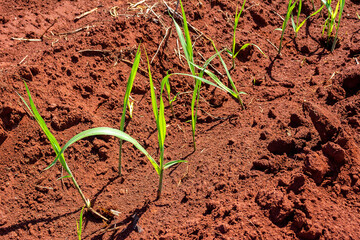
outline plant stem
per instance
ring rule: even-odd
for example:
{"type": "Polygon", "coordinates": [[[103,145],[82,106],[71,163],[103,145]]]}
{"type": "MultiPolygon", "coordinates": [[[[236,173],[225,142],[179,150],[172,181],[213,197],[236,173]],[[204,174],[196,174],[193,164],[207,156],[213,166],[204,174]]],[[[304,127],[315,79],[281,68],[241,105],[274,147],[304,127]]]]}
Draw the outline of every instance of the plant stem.
{"type": "Polygon", "coordinates": [[[164,164],[164,147],[163,143],[160,143],[160,157],[159,166],[160,164],[159,169],[160,169],[159,174],[159,184],[157,196],[157,199],[160,199],[162,190],[163,180],[164,164]]]}
{"type": "Polygon", "coordinates": [[[119,156],[118,167],[119,175],[121,178],[122,172],[122,145],[123,141],[121,140],[119,140],[119,156]]]}
{"type": "Polygon", "coordinates": [[[160,199],[162,190],[163,178],[163,170],[165,169],[161,169],[160,171],[159,178],[159,183],[157,195],[157,200],[160,199]]]}
{"type": "Polygon", "coordinates": [[[238,100],[241,106],[241,109],[244,110],[245,110],[245,107],[243,102],[240,96],[238,94],[238,100]]]}
{"type": "Polygon", "coordinates": [[[71,174],[71,179],[72,181],[79,193],[87,208],[91,207],[90,206],[90,201],[87,199],[85,197],[76,181],[74,177],[71,174]]]}
{"type": "Polygon", "coordinates": [[[72,181],[79,193],[86,206],[87,210],[88,209],[96,215],[106,221],[106,222],[110,220],[108,219],[96,211],[91,207],[91,204],[89,200],[85,198],[85,197],[76,181],[72,174],[71,175],[71,179],[72,181]]]}

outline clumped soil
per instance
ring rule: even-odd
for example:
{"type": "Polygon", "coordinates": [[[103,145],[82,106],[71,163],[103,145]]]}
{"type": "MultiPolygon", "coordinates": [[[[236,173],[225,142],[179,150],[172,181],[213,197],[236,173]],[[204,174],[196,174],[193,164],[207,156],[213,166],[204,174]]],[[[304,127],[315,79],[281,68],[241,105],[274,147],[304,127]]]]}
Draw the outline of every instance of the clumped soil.
{"type": "MultiPolygon", "coordinates": [[[[106,224],[90,214],[85,213],[83,239],[360,239],[360,182],[359,178],[360,150],[360,73],[357,58],[360,53],[360,21],[355,14],[359,7],[358,1],[346,1],[339,34],[340,40],[333,54],[325,48],[321,33],[325,15],[317,15],[305,24],[295,40],[290,24],[286,32],[281,57],[273,45],[278,46],[281,32],[274,30],[280,27],[288,2],[279,0],[249,1],[237,28],[237,47],[249,42],[259,46],[269,58],[264,57],[256,48],[249,48],[239,54],[231,74],[238,89],[247,93],[243,98],[246,107],[243,111],[238,102],[230,96],[204,84],[201,91],[197,136],[197,150],[193,151],[190,121],[190,103],[194,80],[182,77],[171,77],[172,95],[180,93],[173,105],[173,114],[166,101],[167,133],[165,155],[166,161],[183,159],[187,162],[166,170],[162,198],[156,201],[157,176],[148,160],[129,144],[125,143],[123,177],[117,177],[118,139],[95,137],[83,140],[68,149],[65,156],[85,195],[92,201],[94,208],[110,216],[110,208],[121,213],[106,224]]],[[[157,88],[167,71],[189,73],[174,27],[169,38],[162,42],[171,21],[163,1],[146,1],[134,7],[127,1],[67,1],[23,0],[2,2],[0,17],[0,181],[0,235],[2,239],[76,239],[76,224],[83,202],[69,179],[56,180],[63,175],[59,164],[47,171],[42,171],[55,157],[48,140],[27,112],[16,93],[26,96],[23,80],[27,82],[38,110],[61,145],[79,132],[94,127],[119,127],[126,84],[138,45],[142,45],[142,58],[131,96],[134,102],[133,119],[127,118],[126,132],[139,141],[152,156],[158,157],[156,124],[152,112],[144,46],[152,62],[151,66],[157,88]],[[76,21],[75,17],[96,7],[96,11],[76,21]],[[37,42],[11,40],[14,38],[43,39],[37,42]],[[109,12],[114,6],[118,15],[112,17],[109,12]]],[[[218,49],[231,48],[233,20],[236,8],[235,1],[215,0],[183,1],[188,20],[198,31],[191,30],[196,62],[200,64],[215,53],[208,39],[213,39],[218,49]]],[[[228,80],[219,60],[215,60],[210,69],[227,85],[228,80]]],[[[312,13],[311,1],[304,1],[302,18],[312,13]]],[[[224,54],[225,63],[231,67],[231,59],[224,54]]],[[[167,3],[175,10],[175,0],[167,3]]]]}

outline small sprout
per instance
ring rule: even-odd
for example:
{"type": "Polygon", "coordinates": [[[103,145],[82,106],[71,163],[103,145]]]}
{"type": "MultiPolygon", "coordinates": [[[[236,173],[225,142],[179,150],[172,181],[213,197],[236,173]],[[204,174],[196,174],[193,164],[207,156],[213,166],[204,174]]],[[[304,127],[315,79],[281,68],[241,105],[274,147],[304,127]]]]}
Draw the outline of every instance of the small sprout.
{"type": "MultiPolygon", "coordinates": [[[[182,12],[183,20],[184,36],[183,34],[180,28],[180,27],[175,20],[176,19],[173,19],[179,39],[183,49],[185,57],[189,66],[192,75],[196,76],[197,74],[195,70],[195,64],[193,54],[193,46],[191,40],[190,33],[188,27],[187,20],[184,8],[181,0],[179,0],[180,5],[182,12]]],[[[195,132],[197,119],[197,113],[199,97],[200,97],[201,81],[195,79],[193,95],[191,105],[191,117],[192,131],[194,150],[196,150],[195,132]]]]}
{"type": "Polygon", "coordinates": [[[168,94],[170,94],[169,91],[169,84],[168,78],[169,74],[163,79],[161,83],[160,98],[160,104],[158,108],[156,95],[151,72],[149,60],[147,54],[146,54],[148,69],[149,80],[151,97],[152,106],[158,132],[158,143],[160,152],[160,156],[158,168],[159,182],[157,197],[159,199],[161,196],[163,180],[163,174],[165,169],[174,165],[183,162],[187,162],[183,160],[177,160],[169,162],[165,164],[164,161],[165,140],[166,136],[166,127],[167,127],[166,123],[164,110],[165,110],[163,99],[163,95],[164,87],[167,88],[168,94]]]}
{"type": "Polygon", "coordinates": [[[77,226],[77,230],[78,240],[81,240],[82,231],[83,219],[83,214],[85,206],[83,206],[80,213],[79,221],[76,222],[77,226]]]}
{"type": "Polygon", "coordinates": [[[287,11],[282,27],[282,32],[280,40],[280,44],[278,50],[279,48],[278,53],[280,56],[282,48],[282,43],[284,35],[288,20],[289,20],[293,10],[295,8],[297,1],[294,1],[296,2],[292,4],[292,0],[289,0],[287,11]]]}
{"type": "MultiPolygon", "coordinates": [[[[298,33],[301,28],[306,22],[308,19],[320,13],[324,6],[322,6],[317,10],[315,12],[315,6],[313,1],[312,1],[314,12],[303,20],[302,22],[299,21],[302,8],[302,0],[297,0],[294,2],[291,0],[289,0],[287,12],[281,29],[282,32],[280,40],[280,44],[278,50],[278,54],[281,54],[282,47],[282,43],[287,24],[288,21],[291,17],[292,26],[295,33],[295,37],[296,39],[298,33]],[[294,20],[293,11],[296,6],[297,4],[298,6],[296,20],[297,21],[294,20]]],[[[275,29],[278,30],[280,29],[275,29]]]]}
{"type": "Polygon", "coordinates": [[[234,24],[233,36],[232,53],[231,51],[232,59],[232,68],[230,69],[234,69],[235,67],[235,59],[237,54],[238,54],[241,49],[236,53],[236,32],[239,19],[245,6],[246,0],[244,0],[242,7],[241,8],[239,12],[238,10],[238,6],[236,9],[234,24]]]}
{"type": "Polygon", "coordinates": [[[54,166],[57,160],[58,160],[66,172],[68,174],[59,178],[59,179],[70,178],[78,192],[84,202],[86,207],[96,215],[106,221],[109,220],[94,210],[91,206],[90,200],[85,197],[82,191],[70,169],[66,161],[60,146],[57,140],[50,131],[47,126],[44,120],[39,113],[31,96],[31,94],[26,82],[24,82],[26,90],[28,95],[30,106],[27,103],[23,97],[19,94],[18,94],[22,101],[24,103],[28,110],[37,122],[48,139],[51,145],[57,156],[56,160],[55,160],[44,170],[47,170],[54,166]]]}
{"type": "Polygon", "coordinates": [[[301,62],[300,64],[301,68],[305,62],[306,64],[306,57],[304,57],[301,62]]]}
{"type": "Polygon", "coordinates": [[[325,21],[322,33],[324,34],[326,28],[327,32],[327,45],[328,43],[329,47],[332,42],[331,51],[332,53],[335,48],[337,43],[338,35],[341,19],[344,7],[345,7],[345,0],[339,0],[336,5],[335,10],[332,9],[331,4],[332,0],[321,0],[321,1],[328,11],[328,17],[325,21]],[[336,27],[336,33],[334,37],[333,34],[334,25],[336,24],[336,17],[338,14],[338,21],[336,27]]]}
{"type": "MultiPolygon", "coordinates": [[[[192,133],[194,150],[196,150],[196,143],[195,139],[197,118],[198,104],[199,103],[201,84],[206,83],[212,85],[221,89],[229,93],[238,100],[242,107],[244,107],[240,94],[246,94],[243,92],[238,92],[238,91],[232,79],[226,64],[220,54],[227,49],[225,49],[219,52],[216,48],[214,43],[211,39],[211,42],[216,52],[215,54],[206,61],[203,67],[196,65],[194,61],[192,44],[187,22],[185,12],[181,0],[179,0],[182,12],[183,20],[184,35],[180,27],[174,19],[173,20],[184,54],[190,69],[192,75],[180,74],[176,74],[174,75],[192,76],[195,81],[193,95],[191,105],[191,117],[192,133]],[[225,70],[232,89],[229,88],[222,83],[216,75],[206,69],[213,59],[217,58],[218,56],[225,70]],[[205,72],[216,84],[207,80],[203,78],[205,72]],[[195,69],[199,69],[200,71],[198,74],[195,69]]],[[[241,13],[237,14],[237,18],[240,18],[241,13]]],[[[175,74],[171,74],[164,78],[166,78],[175,74]]],[[[169,90],[169,86],[166,86],[168,92],[169,90]]]]}

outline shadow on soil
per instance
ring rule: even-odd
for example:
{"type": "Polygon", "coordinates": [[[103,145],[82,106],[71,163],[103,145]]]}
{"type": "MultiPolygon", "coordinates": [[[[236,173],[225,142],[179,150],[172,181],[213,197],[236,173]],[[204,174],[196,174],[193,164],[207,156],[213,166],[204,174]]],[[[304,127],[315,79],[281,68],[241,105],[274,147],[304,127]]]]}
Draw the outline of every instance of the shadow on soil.
{"type": "Polygon", "coordinates": [[[135,210],[133,214],[130,216],[119,222],[109,225],[107,228],[99,230],[90,234],[90,236],[94,234],[98,234],[91,238],[93,240],[99,240],[103,239],[105,233],[110,232],[112,231],[113,233],[110,238],[110,239],[119,240],[127,239],[133,231],[140,232],[144,231],[143,230],[138,224],[139,221],[142,215],[148,210],[150,205],[150,201],[146,201],[142,207],[135,210]],[[126,225],[126,227],[122,226],[126,225]]]}

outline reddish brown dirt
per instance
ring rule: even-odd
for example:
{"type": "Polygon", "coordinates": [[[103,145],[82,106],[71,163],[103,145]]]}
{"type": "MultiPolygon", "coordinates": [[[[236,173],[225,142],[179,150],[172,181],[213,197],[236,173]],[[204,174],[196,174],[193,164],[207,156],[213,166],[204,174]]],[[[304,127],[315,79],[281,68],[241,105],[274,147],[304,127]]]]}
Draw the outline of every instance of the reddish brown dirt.
{"type": "MultiPolygon", "coordinates": [[[[356,58],[360,53],[360,21],[355,14],[359,9],[359,1],[347,1],[340,31],[340,46],[331,54],[321,43],[321,26],[325,18],[319,15],[309,21],[300,31],[296,41],[290,25],[285,36],[282,56],[278,58],[276,49],[269,43],[279,44],[280,32],[274,29],[281,27],[282,21],[276,13],[285,16],[287,2],[278,0],[248,1],[238,27],[237,40],[239,44],[250,42],[258,45],[269,58],[265,58],[254,48],[240,54],[231,74],[239,90],[244,91],[245,110],[230,96],[203,84],[197,133],[197,151],[193,152],[190,122],[191,79],[176,77],[171,78],[172,94],[182,93],[174,104],[174,116],[166,109],[168,127],[165,160],[187,159],[188,163],[168,169],[165,175],[163,197],[156,202],[157,176],[148,160],[129,144],[124,145],[124,179],[117,178],[118,141],[112,138],[98,137],[80,141],[65,152],[68,163],[86,196],[91,199],[95,209],[114,209],[122,213],[106,224],[89,214],[85,214],[84,239],[360,239],[360,182],[359,177],[360,153],[359,148],[360,136],[360,73],[356,58]],[[140,219],[136,228],[133,216],[140,219]]],[[[15,92],[26,96],[24,85],[21,78],[26,79],[40,113],[61,145],[82,130],[102,126],[118,128],[126,83],[131,67],[137,47],[140,42],[152,59],[166,32],[158,18],[168,27],[171,21],[162,1],[146,1],[156,14],[149,12],[144,4],[135,9],[129,9],[128,1],[54,1],[23,0],[1,2],[0,7],[0,85],[0,233],[1,239],[76,239],[76,224],[83,202],[70,180],[59,181],[61,170],[60,164],[46,172],[41,171],[56,157],[48,141],[34,120],[29,117],[15,92]],[[10,39],[14,37],[39,38],[43,35],[41,42],[24,42],[10,39]],[[98,10],[78,21],[73,18],[100,5],[98,10]],[[108,10],[117,5],[119,17],[112,17],[108,10]],[[87,49],[106,50],[101,53],[78,53],[87,49]],[[79,33],[68,33],[80,28],[79,33]]],[[[232,40],[232,22],[236,7],[233,1],[218,0],[184,1],[188,21],[205,35],[214,40],[218,49],[229,48],[232,40]]],[[[158,155],[156,127],[152,112],[147,74],[139,69],[132,94],[134,101],[134,117],[127,120],[126,132],[135,138],[154,156],[158,155]]],[[[189,73],[185,59],[178,56],[175,30],[165,46],[161,47],[151,66],[156,86],[168,71],[189,73]]],[[[214,54],[211,44],[197,33],[192,32],[197,62],[214,54]]],[[[310,1],[305,1],[304,12],[308,15],[311,11],[310,1]]],[[[214,61],[214,67],[225,75],[219,61],[214,61]]],[[[146,59],[143,52],[140,68],[146,69],[146,59]]],[[[169,4],[174,9],[176,4],[172,0],[169,4]]],[[[230,66],[231,60],[225,57],[226,63],[230,66]]],[[[217,74],[225,84],[227,79],[217,74]]]]}

